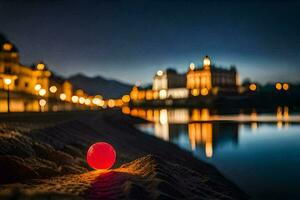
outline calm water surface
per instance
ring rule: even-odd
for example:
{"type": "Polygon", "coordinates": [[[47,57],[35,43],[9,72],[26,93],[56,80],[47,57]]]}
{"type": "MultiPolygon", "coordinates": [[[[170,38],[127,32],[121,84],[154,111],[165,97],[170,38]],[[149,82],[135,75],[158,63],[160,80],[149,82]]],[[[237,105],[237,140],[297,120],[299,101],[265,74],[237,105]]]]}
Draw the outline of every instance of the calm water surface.
{"type": "Polygon", "coordinates": [[[272,114],[259,114],[254,110],[250,113],[246,114],[226,115],[214,115],[207,109],[175,109],[171,110],[163,109],[151,110],[134,109],[130,111],[124,111],[129,114],[141,117],[151,121],[151,123],[139,125],[139,128],[146,132],[164,140],[177,144],[180,147],[193,153],[195,157],[210,163],[217,167],[224,175],[234,182],[251,196],[255,199],[300,199],[300,115],[294,113],[289,113],[288,107],[278,107],[272,114]]]}

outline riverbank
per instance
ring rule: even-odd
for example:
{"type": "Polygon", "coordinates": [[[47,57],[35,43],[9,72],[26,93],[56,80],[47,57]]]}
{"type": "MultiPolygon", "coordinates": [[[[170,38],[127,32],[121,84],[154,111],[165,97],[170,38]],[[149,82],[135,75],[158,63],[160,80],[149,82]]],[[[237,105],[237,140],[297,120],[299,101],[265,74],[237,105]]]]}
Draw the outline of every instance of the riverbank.
{"type": "Polygon", "coordinates": [[[248,199],[247,195],[225,178],[212,166],[196,159],[188,152],[183,151],[174,145],[142,133],[134,127],[134,122],[140,121],[138,119],[123,115],[118,111],[102,111],[98,112],[73,112],[51,113],[11,113],[11,115],[4,114],[0,115],[0,193],[2,199],[22,199],[26,198],[39,199],[49,198],[56,199],[193,199],[248,199]],[[110,142],[115,147],[117,154],[117,161],[112,170],[98,171],[93,170],[86,164],[85,155],[90,145],[99,141],[110,142]]]}

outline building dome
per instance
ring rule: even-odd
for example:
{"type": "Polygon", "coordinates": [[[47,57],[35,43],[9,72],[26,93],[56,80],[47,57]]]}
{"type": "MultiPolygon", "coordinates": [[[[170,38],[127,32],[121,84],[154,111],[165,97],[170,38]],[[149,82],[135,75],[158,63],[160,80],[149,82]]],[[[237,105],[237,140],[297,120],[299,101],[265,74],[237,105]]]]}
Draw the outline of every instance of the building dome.
{"type": "Polygon", "coordinates": [[[13,52],[18,53],[18,50],[14,44],[12,44],[9,40],[8,41],[4,35],[0,33],[0,52],[13,52]]]}
{"type": "Polygon", "coordinates": [[[209,69],[211,64],[211,62],[210,58],[206,55],[203,60],[203,65],[204,69],[209,69]]]}

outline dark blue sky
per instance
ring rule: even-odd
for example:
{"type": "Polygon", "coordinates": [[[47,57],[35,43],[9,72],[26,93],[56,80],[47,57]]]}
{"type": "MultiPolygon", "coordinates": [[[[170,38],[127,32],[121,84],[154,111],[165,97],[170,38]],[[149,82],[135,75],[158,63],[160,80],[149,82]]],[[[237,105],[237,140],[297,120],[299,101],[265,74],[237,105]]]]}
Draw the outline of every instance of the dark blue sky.
{"type": "Polygon", "coordinates": [[[98,75],[133,83],[139,81],[143,83],[150,82],[154,73],[158,70],[173,67],[182,72],[186,70],[190,62],[201,63],[204,55],[208,54],[215,64],[227,66],[235,63],[242,78],[249,77],[253,80],[264,83],[268,81],[300,81],[300,3],[296,1],[250,1],[241,3],[237,0],[219,1],[210,1],[148,0],[125,1],[117,0],[97,1],[55,0],[51,1],[39,0],[24,1],[20,0],[0,0],[0,31],[16,44],[20,50],[21,60],[25,64],[43,60],[49,65],[51,69],[65,76],[81,72],[91,76],[98,75]]]}

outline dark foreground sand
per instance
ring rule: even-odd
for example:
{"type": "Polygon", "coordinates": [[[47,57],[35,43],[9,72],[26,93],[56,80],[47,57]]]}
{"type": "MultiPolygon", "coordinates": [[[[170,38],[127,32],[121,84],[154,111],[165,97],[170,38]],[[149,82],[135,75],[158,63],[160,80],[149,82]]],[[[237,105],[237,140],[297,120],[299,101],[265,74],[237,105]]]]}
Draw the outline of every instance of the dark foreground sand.
{"type": "Polygon", "coordinates": [[[0,115],[0,199],[240,199],[248,199],[247,195],[225,178],[212,166],[195,159],[187,152],[181,150],[176,146],[153,137],[142,133],[133,126],[133,122],[137,120],[123,115],[117,111],[100,112],[39,113],[28,113],[22,114],[0,115]],[[110,142],[115,147],[117,154],[117,161],[112,170],[99,171],[93,170],[86,164],[85,157],[86,152],[90,145],[99,141],[110,142]]]}

